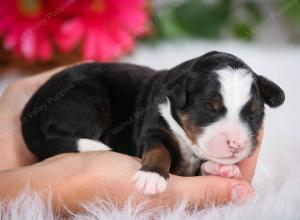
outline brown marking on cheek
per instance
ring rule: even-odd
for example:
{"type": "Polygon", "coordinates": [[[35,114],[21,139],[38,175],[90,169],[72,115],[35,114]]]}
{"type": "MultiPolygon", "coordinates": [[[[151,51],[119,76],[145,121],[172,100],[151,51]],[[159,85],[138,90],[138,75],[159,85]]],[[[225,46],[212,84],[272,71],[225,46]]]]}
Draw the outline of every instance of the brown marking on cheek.
{"type": "Polygon", "coordinates": [[[257,146],[255,147],[259,147],[261,144],[263,139],[264,131],[264,122],[262,122],[258,131],[256,138],[256,144],[257,146]]]}
{"type": "Polygon", "coordinates": [[[182,126],[188,137],[191,140],[193,144],[196,144],[197,138],[200,133],[201,135],[201,128],[193,124],[190,119],[188,115],[186,114],[179,114],[180,119],[182,124],[182,126]]]}
{"type": "Polygon", "coordinates": [[[142,166],[141,170],[155,172],[159,173],[162,176],[167,179],[169,176],[169,172],[171,164],[171,158],[169,153],[165,147],[161,144],[160,145],[151,147],[143,154],[142,161],[142,166]]]}

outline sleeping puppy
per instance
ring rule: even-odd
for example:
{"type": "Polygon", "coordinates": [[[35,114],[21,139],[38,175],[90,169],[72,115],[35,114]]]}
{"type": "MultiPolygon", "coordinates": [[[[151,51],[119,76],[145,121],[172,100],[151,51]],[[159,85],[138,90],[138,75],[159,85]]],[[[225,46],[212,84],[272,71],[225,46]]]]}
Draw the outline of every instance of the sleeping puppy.
{"type": "Polygon", "coordinates": [[[264,104],[274,107],[281,105],[285,98],[284,93],[278,85],[262,76],[258,75],[240,59],[230,54],[213,51],[183,63],[169,70],[156,71],[149,68],[135,65],[125,64],[93,63],[83,64],[66,69],[54,76],[39,89],[26,105],[21,116],[23,137],[30,151],[42,160],[57,154],[69,152],[78,152],[100,150],[111,150],[133,156],[141,156],[143,165],[133,178],[137,189],[147,194],[154,194],[162,192],[166,189],[169,173],[185,176],[208,174],[218,175],[226,177],[236,177],[240,175],[239,168],[234,164],[251,155],[256,145],[258,132],[262,124],[264,116],[264,104]]]}

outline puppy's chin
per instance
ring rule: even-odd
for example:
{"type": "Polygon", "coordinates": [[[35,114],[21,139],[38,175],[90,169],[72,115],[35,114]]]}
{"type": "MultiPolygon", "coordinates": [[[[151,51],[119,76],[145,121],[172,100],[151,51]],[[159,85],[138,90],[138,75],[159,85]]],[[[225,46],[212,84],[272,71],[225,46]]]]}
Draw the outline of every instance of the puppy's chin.
{"type": "Polygon", "coordinates": [[[208,156],[206,156],[206,158],[207,160],[212,161],[219,164],[228,165],[236,164],[236,163],[241,161],[246,158],[244,157],[233,157],[223,158],[219,158],[208,156]]]}

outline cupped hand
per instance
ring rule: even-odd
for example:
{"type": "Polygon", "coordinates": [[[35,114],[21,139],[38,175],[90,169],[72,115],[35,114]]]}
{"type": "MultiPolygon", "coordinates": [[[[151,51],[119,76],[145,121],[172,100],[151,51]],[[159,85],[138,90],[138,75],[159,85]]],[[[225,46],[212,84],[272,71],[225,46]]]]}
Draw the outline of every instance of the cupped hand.
{"type": "Polygon", "coordinates": [[[137,202],[148,200],[151,207],[160,206],[173,207],[178,200],[184,199],[192,206],[203,207],[206,203],[211,204],[225,203],[231,201],[241,201],[254,192],[250,184],[255,171],[256,163],[263,134],[263,128],[258,137],[258,145],[253,155],[238,164],[241,172],[241,179],[225,178],[214,176],[188,177],[182,177],[171,175],[165,192],[157,195],[147,196],[136,191],[132,181],[132,177],[141,166],[139,159],[112,152],[94,152],[75,154],[65,154],[57,156],[31,166],[21,167],[37,162],[35,157],[27,150],[21,134],[21,129],[20,114],[25,104],[37,89],[52,75],[67,67],[61,67],[35,76],[22,79],[15,82],[5,91],[0,101],[0,151],[2,152],[0,156],[0,170],[8,170],[0,173],[0,180],[7,180],[0,183],[0,194],[4,196],[5,184],[10,185],[8,181],[13,179],[16,183],[16,191],[20,190],[28,184],[23,181],[28,181],[33,190],[40,191],[45,191],[49,190],[49,185],[53,190],[53,197],[62,202],[72,210],[79,210],[82,202],[92,201],[97,198],[109,200],[120,206],[129,197],[134,195],[133,200],[137,202]],[[18,169],[13,168],[23,167],[18,169]],[[3,177],[5,175],[10,177],[3,177]]]}
{"type": "Polygon", "coordinates": [[[25,145],[21,132],[21,123],[20,116],[23,109],[26,103],[37,89],[50,77],[54,74],[67,67],[59,67],[41,74],[21,79],[14,82],[6,88],[0,100],[0,152],[2,152],[0,155],[0,170],[14,168],[31,164],[36,162],[36,158],[29,152],[25,145]]]}
{"type": "Polygon", "coordinates": [[[139,159],[122,154],[111,152],[97,152],[73,153],[57,155],[42,162],[27,166],[17,169],[0,172],[0,198],[10,198],[23,190],[25,186],[29,186],[31,190],[38,192],[42,194],[51,192],[52,201],[55,209],[68,213],[62,206],[73,212],[78,212],[82,211],[82,204],[92,202],[96,200],[103,200],[108,201],[118,207],[122,207],[129,197],[133,204],[145,204],[145,208],[169,208],[176,207],[179,201],[186,201],[189,207],[202,208],[207,205],[216,204],[223,204],[231,201],[240,202],[247,198],[253,191],[251,187],[247,181],[235,179],[218,177],[217,176],[183,177],[171,175],[165,192],[154,195],[146,195],[136,190],[131,178],[141,166],[139,159]],[[13,189],[7,190],[7,185],[11,185],[13,181],[13,189]]]}

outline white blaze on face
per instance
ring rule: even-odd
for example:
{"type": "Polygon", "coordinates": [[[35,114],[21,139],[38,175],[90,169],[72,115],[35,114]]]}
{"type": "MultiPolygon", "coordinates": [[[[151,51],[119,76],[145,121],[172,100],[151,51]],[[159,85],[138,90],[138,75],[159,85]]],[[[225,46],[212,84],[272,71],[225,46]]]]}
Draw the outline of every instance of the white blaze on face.
{"type": "Polygon", "coordinates": [[[245,69],[238,69],[227,68],[215,71],[218,75],[218,79],[220,83],[220,93],[223,99],[224,106],[227,110],[225,116],[221,118],[216,122],[204,128],[203,133],[198,137],[199,153],[203,155],[208,159],[221,163],[227,164],[234,163],[248,156],[251,151],[251,140],[250,131],[246,124],[240,119],[240,113],[243,107],[251,97],[251,88],[253,81],[252,74],[245,69]]]}
{"type": "Polygon", "coordinates": [[[253,82],[253,78],[251,74],[245,69],[238,69],[236,70],[229,68],[216,71],[218,75],[221,86],[220,92],[223,98],[224,105],[227,110],[227,117],[233,119],[239,120],[239,114],[242,108],[251,97],[251,87],[253,82]]]}

